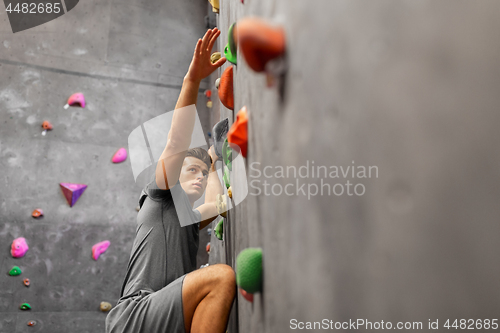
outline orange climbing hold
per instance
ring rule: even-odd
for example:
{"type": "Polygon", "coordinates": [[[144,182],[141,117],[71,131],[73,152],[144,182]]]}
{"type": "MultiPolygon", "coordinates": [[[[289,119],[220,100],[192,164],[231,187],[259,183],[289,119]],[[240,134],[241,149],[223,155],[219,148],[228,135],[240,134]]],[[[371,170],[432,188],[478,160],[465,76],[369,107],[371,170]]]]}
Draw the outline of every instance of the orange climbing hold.
{"type": "Polygon", "coordinates": [[[32,217],[36,218],[44,215],[43,210],[39,208],[35,209],[32,213],[32,217]]]}
{"type": "Polygon", "coordinates": [[[228,142],[238,145],[241,150],[242,157],[247,157],[247,143],[248,139],[247,132],[247,128],[248,118],[246,106],[244,106],[237,114],[236,120],[233,124],[229,130],[227,134],[228,142]]]}
{"type": "Polygon", "coordinates": [[[233,82],[233,66],[229,66],[229,67],[225,69],[220,79],[218,91],[219,98],[222,104],[230,110],[234,110],[234,105],[233,82]]]}
{"type": "Polygon", "coordinates": [[[46,130],[51,130],[53,129],[53,125],[48,121],[44,121],[42,124],[43,129],[46,130]]]}
{"type": "Polygon", "coordinates": [[[283,28],[273,26],[261,19],[255,18],[246,18],[238,22],[233,33],[236,42],[239,46],[241,52],[250,68],[257,72],[262,72],[266,70],[266,65],[269,61],[274,59],[283,55],[285,51],[285,33],[283,28]]]}

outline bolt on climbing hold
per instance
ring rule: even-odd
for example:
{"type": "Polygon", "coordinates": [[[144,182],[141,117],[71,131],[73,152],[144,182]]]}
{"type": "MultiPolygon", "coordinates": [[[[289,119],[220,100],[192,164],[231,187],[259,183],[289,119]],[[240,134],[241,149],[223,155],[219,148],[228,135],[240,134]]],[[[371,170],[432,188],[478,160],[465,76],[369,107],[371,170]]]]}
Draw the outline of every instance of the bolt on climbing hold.
{"type": "Polygon", "coordinates": [[[237,145],[241,149],[241,153],[243,157],[247,157],[247,140],[248,142],[247,133],[248,115],[246,106],[244,106],[237,114],[236,120],[233,124],[229,130],[227,135],[229,143],[233,143],[237,145]]]}
{"type": "Polygon", "coordinates": [[[228,167],[229,170],[232,170],[232,161],[233,157],[232,155],[233,151],[228,141],[228,140],[227,136],[222,147],[222,153],[223,157],[224,165],[228,167]]]}
{"type": "Polygon", "coordinates": [[[227,108],[234,111],[234,104],[233,81],[233,66],[229,66],[229,67],[225,69],[220,79],[220,83],[218,91],[219,98],[222,104],[227,108]]]}
{"type": "Polygon", "coordinates": [[[223,178],[226,188],[229,188],[230,186],[230,174],[229,170],[227,166],[224,166],[224,171],[223,178]]]}
{"type": "Polygon", "coordinates": [[[67,201],[71,208],[75,204],[79,198],[87,188],[87,185],[83,184],[64,183],[60,183],[60,186],[65,197],[67,201]]]}
{"type": "Polygon", "coordinates": [[[255,18],[247,18],[239,21],[237,27],[235,27],[233,34],[236,43],[239,47],[242,54],[250,68],[257,72],[262,72],[266,70],[266,66],[269,61],[283,56],[285,49],[285,33],[283,28],[273,26],[261,19],[255,18]]]}
{"type": "Polygon", "coordinates": [[[12,257],[17,258],[25,257],[24,256],[29,249],[25,238],[24,237],[20,237],[15,239],[14,239],[11,246],[11,253],[12,257]]]}
{"type": "Polygon", "coordinates": [[[44,121],[42,124],[42,128],[45,130],[52,130],[53,128],[52,124],[48,121],[44,121]]]}
{"type": "Polygon", "coordinates": [[[141,208],[140,208],[139,204],[137,207],[136,205],[136,211],[139,212],[141,208]]]}
{"type": "Polygon", "coordinates": [[[216,205],[219,216],[220,215],[226,218],[227,218],[227,196],[225,195],[217,194],[216,199],[216,205]]]}
{"type": "Polygon", "coordinates": [[[32,321],[28,321],[27,326],[35,326],[36,325],[36,321],[30,320],[32,321]]]}
{"type": "Polygon", "coordinates": [[[211,245],[210,247],[210,242],[208,242],[206,246],[206,252],[209,253],[210,253],[211,245]]]}
{"type": "Polygon", "coordinates": [[[32,217],[36,218],[44,215],[43,210],[39,208],[35,209],[32,213],[32,217]]]}
{"type": "Polygon", "coordinates": [[[24,280],[23,278],[23,284],[27,287],[31,286],[30,285],[30,280],[29,278],[25,278],[24,280]]]}
{"type": "Polygon", "coordinates": [[[207,233],[210,237],[212,230],[211,228],[207,228],[207,233]]]}
{"type": "Polygon", "coordinates": [[[112,162],[115,163],[120,163],[126,160],[127,158],[127,152],[125,148],[119,148],[115,153],[112,158],[112,162]]]}
{"type": "Polygon", "coordinates": [[[106,302],[101,302],[100,305],[100,310],[103,312],[109,312],[107,311],[111,310],[112,306],[110,303],[106,302]]]}
{"type": "Polygon", "coordinates": [[[245,289],[239,288],[239,290],[242,296],[248,301],[252,303],[253,303],[254,299],[254,297],[252,293],[249,293],[244,290],[245,289]]]}
{"type": "Polygon", "coordinates": [[[220,240],[224,239],[223,238],[223,219],[221,219],[216,226],[214,230],[214,233],[216,237],[220,240]]]}
{"type": "Polygon", "coordinates": [[[17,266],[15,266],[9,271],[9,275],[12,276],[17,276],[21,274],[22,273],[21,269],[17,266]]]}
{"type": "Polygon", "coordinates": [[[208,100],[206,104],[207,108],[212,108],[213,106],[213,102],[210,100],[208,100]]]}
{"type": "Polygon", "coordinates": [[[215,52],[211,55],[210,60],[213,65],[214,64],[222,57],[221,52],[215,52]]]}
{"type": "Polygon", "coordinates": [[[231,186],[227,189],[228,197],[231,198],[232,198],[232,190],[231,186]]]}
{"type": "Polygon", "coordinates": [[[209,2],[212,6],[212,8],[213,12],[218,13],[219,13],[219,0],[208,0],[209,2]]]}
{"type": "Polygon", "coordinates": [[[223,149],[224,140],[226,139],[228,128],[229,130],[229,120],[230,119],[226,118],[222,120],[215,124],[212,131],[214,135],[214,149],[216,154],[219,159],[223,159],[223,154],[222,147],[223,149]]]}
{"type": "Polygon", "coordinates": [[[100,255],[104,253],[108,248],[110,244],[110,240],[106,240],[93,245],[92,250],[92,256],[94,260],[98,260],[100,255]]]}
{"type": "Polygon", "coordinates": [[[31,308],[31,306],[27,303],[23,303],[20,305],[20,309],[23,310],[30,310],[31,308]]]}
{"type": "Polygon", "coordinates": [[[211,90],[207,89],[208,90],[205,90],[204,94],[207,98],[211,98],[212,93],[211,90]]]}
{"type": "Polygon", "coordinates": [[[236,284],[248,293],[254,293],[262,290],[262,249],[258,248],[248,248],[241,251],[236,260],[236,284]]]}
{"type": "Polygon", "coordinates": [[[71,106],[79,106],[83,108],[85,108],[86,103],[85,100],[83,93],[74,93],[76,94],[72,94],[69,98],[66,105],[65,104],[64,109],[68,109],[71,106]]]}
{"type": "Polygon", "coordinates": [[[218,90],[219,88],[220,82],[220,78],[217,78],[215,82],[215,86],[218,90]]]}

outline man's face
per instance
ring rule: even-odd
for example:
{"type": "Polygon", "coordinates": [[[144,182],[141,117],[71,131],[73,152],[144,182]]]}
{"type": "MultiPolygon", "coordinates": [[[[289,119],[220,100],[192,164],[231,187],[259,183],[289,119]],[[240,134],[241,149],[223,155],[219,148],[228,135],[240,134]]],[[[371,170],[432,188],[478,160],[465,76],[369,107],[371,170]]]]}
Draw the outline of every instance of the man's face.
{"type": "Polygon", "coordinates": [[[204,162],[197,158],[191,156],[187,156],[184,160],[179,179],[181,185],[183,189],[188,196],[190,201],[193,203],[200,198],[203,194],[207,185],[209,171],[207,166],[204,162]]]}

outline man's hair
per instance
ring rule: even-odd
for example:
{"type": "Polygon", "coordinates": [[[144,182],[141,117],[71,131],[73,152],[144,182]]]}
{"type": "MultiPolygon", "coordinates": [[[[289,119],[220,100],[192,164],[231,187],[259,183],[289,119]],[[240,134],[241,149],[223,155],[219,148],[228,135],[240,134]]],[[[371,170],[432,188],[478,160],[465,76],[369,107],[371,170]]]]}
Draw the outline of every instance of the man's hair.
{"type": "Polygon", "coordinates": [[[207,167],[210,171],[212,160],[210,156],[207,151],[201,148],[192,148],[187,151],[186,156],[187,157],[191,156],[199,159],[204,162],[207,166],[207,167]]]}

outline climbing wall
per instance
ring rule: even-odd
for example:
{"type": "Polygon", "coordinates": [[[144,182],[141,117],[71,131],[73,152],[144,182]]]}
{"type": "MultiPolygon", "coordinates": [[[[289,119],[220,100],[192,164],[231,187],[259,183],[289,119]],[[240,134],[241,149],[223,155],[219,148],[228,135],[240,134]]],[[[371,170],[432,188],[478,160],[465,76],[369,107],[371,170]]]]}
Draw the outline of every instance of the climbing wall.
{"type": "MultiPolygon", "coordinates": [[[[231,210],[225,223],[224,242],[212,237],[211,263],[226,263],[234,267],[236,255],[246,247],[261,247],[263,251],[263,292],[255,294],[254,303],[249,303],[239,295],[231,314],[228,332],[289,332],[294,318],[297,322],[367,320],[373,322],[422,322],[425,331],[429,321],[439,320],[439,331],[448,331],[443,326],[447,319],[497,319],[500,305],[499,266],[500,167],[499,133],[500,79],[499,2],[386,0],[368,1],[321,1],[253,0],[237,1],[221,0],[217,24],[223,33],[218,48],[226,46],[229,25],[248,16],[257,16],[284,27],[286,33],[288,69],[284,78],[271,88],[266,87],[266,76],[250,70],[238,49],[238,63],[234,71],[235,111],[214,104],[220,114],[213,123],[228,116],[231,121],[244,105],[249,110],[247,180],[236,180],[231,185],[237,189],[245,181],[256,181],[245,201],[231,210]],[[275,174],[281,168],[307,166],[301,176],[275,174]],[[326,194],[326,184],[333,186],[338,183],[344,186],[344,194],[326,194]],[[328,177],[312,175],[312,164],[327,167],[328,177]],[[336,167],[355,167],[356,173],[337,174],[329,175],[336,167]],[[289,195],[271,193],[273,184],[275,192],[289,184],[289,195]],[[353,194],[356,184],[362,184],[365,190],[362,195],[353,194]],[[265,195],[265,180],[270,184],[265,195]],[[347,195],[347,180],[352,185],[347,195]],[[366,175],[357,172],[366,167],[366,175]],[[261,174],[266,166],[268,177],[261,174]]],[[[359,332],[373,331],[361,325],[359,332]]]]}
{"type": "MultiPolygon", "coordinates": [[[[81,1],[71,12],[44,25],[13,35],[4,11],[0,11],[0,279],[0,332],[29,332],[62,333],[104,332],[105,314],[98,309],[102,300],[115,305],[119,297],[135,233],[138,200],[141,188],[135,185],[129,158],[124,163],[112,164],[111,157],[121,147],[128,148],[128,134],[144,122],[165,112],[173,110],[197,40],[206,31],[204,18],[207,14],[207,3],[197,1],[118,1],[81,1]],[[89,185],[74,206],[70,208],[59,185],[62,181],[89,185]],[[15,259],[10,254],[11,242],[18,237],[25,237],[30,249],[23,258],[15,259]],[[63,108],[69,96],[76,92],[83,92],[87,102],[86,108],[63,108]],[[112,243],[106,252],[96,262],[92,257],[92,245],[107,239],[112,243]],[[42,135],[41,123],[49,119],[54,129],[42,135]],[[7,274],[14,265],[21,267],[22,275],[12,277],[7,274]],[[30,215],[35,208],[42,208],[45,216],[35,219],[30,215]],[[25,302],[31,304],[32,310],[22,312],[18,307],[25,302]],[[30,278],[30,288],[23,285],[23,278],[30,278]],[[37,321],[36,327],[26,326],[30,320],[37,321]]],[[[198,111],[206,134],[209,130],[209,115],[203,92],[208,85],[205,81],[200,88],[198,111]]],[[[200,265],[209,261],[204,248],[208,237],[203,233],[198,260],[200,265]]]]}

